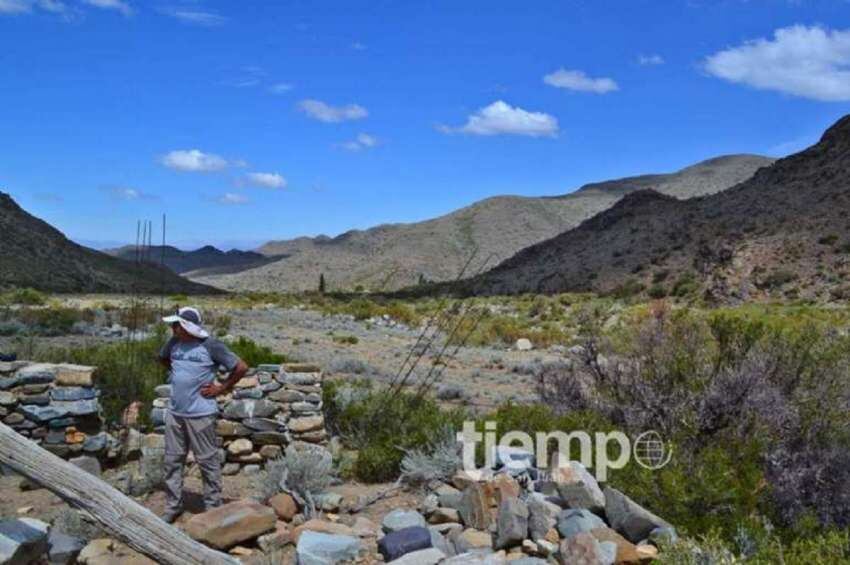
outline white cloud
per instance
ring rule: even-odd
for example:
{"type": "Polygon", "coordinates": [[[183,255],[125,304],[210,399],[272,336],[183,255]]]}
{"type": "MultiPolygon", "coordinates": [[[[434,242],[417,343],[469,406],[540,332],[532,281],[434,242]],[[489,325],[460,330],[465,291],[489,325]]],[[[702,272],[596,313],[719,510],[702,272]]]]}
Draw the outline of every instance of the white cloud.
{"type": "Polygon", "coordinates": [[[67,12],[68,8],[61,0],[0,0],[0,14],[14,15],[27,13],[31,12],[33,8],[38,8],[47,12],[58,14],[63,14],[67,12]]]}
{"type": "Polygon", "coordinates": [[[5,14],[17,14],[29,12],[32,7],[32,2],[21,0],[0,0],[0,13],[5,14]]]}
{"type": "Polygon", "coordinates": [[[148,193],[143,192],[135,188],[124,186],[104,186],[100,189],[113,199],[127,201],[150,200],[156,200],[157,197],[148,193]]]}
{"type": "Polygon", "coordinates": [[[226,193],[218,199],[219,203],[227,205],[240,205],[245,204],[249,202],[248,198],[243,195],[236,193],[226,193]]]}
{"type": "Polygon", "coordinates": [[[513,107],[503,101],[499,100],[479,110],[468,117],[466,124],[460,127],[438,126],[439,130],[445,133],[452,133],[457,132],[475,135],[521,135],[535,137],[552,137],[558,134],[559,128],[557,118],[549,114],[538,112],[530,112],[518,107],[513,107]]]}
{"type": "Polygon", "coordinates": [[[328,123],[334,123],[349,120],[353,120],[362,119],[368,116],[368,111],[362,106],[355,104],[335,107],[318,100],[306,99],[299,102],[299,109],[309,116],[320,121],[328,123]]]}
{"type": "Polygon", "coordinates": [[[121,13],[125,16],[131,16],[134,12],[132,7],[128,3],[123,0],[83,0],[84,3],[97,8],[115,10],[121,13]]]}
{"type": "Polygon", "coordinates": [[[772,39],[761,38],[745,42],[741,45],[723,50],[707,57],[704,63],[705,72],[718,78],[764,90],[771,90],[820,101],[850,101],[850,30],[831,30],[816,26],[810,27],[796,25],[775,30],[772,39]]]}
{"type": "Polygon", "coordinates": [[[293,85],[289,83],[285,83],[281,82],[273,85],[269,87],[269,91],[274,94],[285,94],[293,89],[293,85]]]}
{"type": "Polygon", "coordinates": [[[344,142],[340,144],[341,148],[351,151],[357,151],[374,147],[378,145],[379,141],[375,136],[363,133],[359,133],[355,139],[344,142]]]}
{"type": "Polygon", "coordinates": [[[266,188],[277,189],[281,189],[287,187],[287,181],[283,176],[277,173],[252,172],[246,175],[246,183],[266,188]]]}
{"type": "Polygon", "coordinates": [[[192,149],[188,150],[175,150],[168,153],[161,158],[161,164],[172,169],[187,172],[213,172],[223,170],[232,164],[237,165],[239,163],[230,163],[225,159],[217,155],[205,153],[197,149],[192,149]]]}
{"type": "Polygon", "coordinates": [[[661,65],[665,63],[665,61],[661,55],[655,54],[649,55],[638,55],[638,64],[642,66],[654,66],[661,65]]]}
{"type": "Polygon", "coordinates": [[[555,87],[584,92],[590,92],[598,94],[603,94],[613,91],[620,90],[617,84],[612,78],[592,78],[587,76],[583,71],[575,70],[567,70],[562,68],[554,72],[544,76],[543,81],[547,84],[555,87]]]}
{"type": "Polygon", "coordinates": [[[216,27],[227,23],[227,18],[213,12],[193,9],[181,8],[165,8],[160,11],[164,14],[170,16],[186,24],[208,27],[216,27]]]}
{"type": "Polygon", "coordinates": [[[362,51],[367,49],[366,45],[360,42],[355,42],[350,46],[355,50],[362,51]]]}

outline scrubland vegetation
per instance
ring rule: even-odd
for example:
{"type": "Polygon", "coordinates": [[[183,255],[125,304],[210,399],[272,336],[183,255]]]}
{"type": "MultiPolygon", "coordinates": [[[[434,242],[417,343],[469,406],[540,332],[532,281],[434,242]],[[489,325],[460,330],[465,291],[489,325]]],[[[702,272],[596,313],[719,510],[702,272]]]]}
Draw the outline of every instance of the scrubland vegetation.
{"type": "MultiPolygon", "coordinates": [[[[568,295],[470,298],[487,311],[470,338],[470,345],[511,346],[520,336],[558,353],[559,361],[533,364],[538,403],[528,405],[505,404],[485,414],[441,406],[429,392],[388,394],[385,386],[368,380],[326,381],[324,400],[327,425],[345,444],[334,465],[341,476],[368,482],[393,481],[401,475],[415,483],[451,468],[453,455],[446,440],[466,420],[497,422],[497,431],[624,431],[632,437],[646,430],[657,430],[672,445],[674,456],[665,468],[653,472],[633,464],[609,474],[609,482],[676,525],[683,538],[663,552],[663,563],[850,563],[850,315],[846,306],[793,303],[706,308],[696,300],[640,302],[612,296],[568,295]]],[[[123,340],[65,349],[32,348],[33,358],[98,365],[107,418],[117,419],[130,398],[149,402],[165,375],[153,360],[167,330],[160,327],[138,342],[123,340]]],[[[248,295],[212,299],[202,307],[219,336],[229,332],[231,310],[275,306],[317,310],[330,315],[346,315],[365,322],[387,316],[414,329],[447,304],[439,299],[397,300],[376,297],[311,295],[248,295]]],[[[104,304],[95,309],[70,309],[51,297],[19,292],[4,295],[1,323],[63,329],[106,312],[112,321],[155,320],[159,312],[136,312],[104,304]]],[[[285,357],[242,336],[230,344],[250,364],[284,361],[285,357]]],[[[333,339],[340,345],[356,343],[345,334],[333,339]]],[[[168,307],[181,301],[173,296],[168,307]]]]}

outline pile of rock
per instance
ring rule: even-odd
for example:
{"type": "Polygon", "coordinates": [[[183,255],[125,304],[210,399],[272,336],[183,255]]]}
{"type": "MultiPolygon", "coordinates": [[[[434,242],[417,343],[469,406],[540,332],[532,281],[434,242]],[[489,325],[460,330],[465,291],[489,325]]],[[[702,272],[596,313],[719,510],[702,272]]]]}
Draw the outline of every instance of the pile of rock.
{"type": "Polygon", "coordinates": [[[572,462],[555,470],[545,479],[532,467],[530,457],[514,460],[497,470],[485,469],[458,473],[448,482],[431,484],[419,512],[406,511],[403,516],[388,515],[382,524],[386,535],[379,541],[379,549],[385,560],[395,563],[434,564],[501,563],[544,564],[548,562],[602,564],[649,562],[657,556],[656,542],[659,538],[676,536],[670,525],[613,488],[601,489],[595,480],[579,462],[572,462]]]}
{"type": "MultiPolygon", "coordinates": [[[[234,474],[243,469],[250,472],[256,471],[263,462],[280,456],[284,448],[291,443],[326,444],[328,439],[322,412],[322,372],[318,366],[303,364],[291,364],[275,365],[267,364],[258,366],[237,384],[232,393],[218,398],[220,417],[217,422],[217,433],[221,437],[226,459],[223,474],[234,474]]],[[[162,433],[171,390],[168,384],[156,388],[157,397],[154,401],[151,418],[157,432],[162,433]]]]}
{"type": "Polygon", "coordinates": [[[85,454],[99,457],[107,455],[109,450],[116,448],[116,442],[104,432],[99,399],[100,393],[93,384],[94,367],[65,364],[32,363],[25,361],[0,362],[0,419],[18,433],[33,440],[47,450],[63,458],[70,458],[85,454]]]}

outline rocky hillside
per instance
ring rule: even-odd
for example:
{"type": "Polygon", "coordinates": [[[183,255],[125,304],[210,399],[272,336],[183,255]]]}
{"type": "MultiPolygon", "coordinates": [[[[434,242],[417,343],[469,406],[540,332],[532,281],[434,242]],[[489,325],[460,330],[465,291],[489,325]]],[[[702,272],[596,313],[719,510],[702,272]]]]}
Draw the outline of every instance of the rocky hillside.
{"type": "Polygon", "coordinates": [[[7,194],[0,191],[0,288],[11,287],[30,287],[46,291],[61,292],[157,292],[161,290],[171,293],[208,293],[216,290],[184,279],[165,269],[152,265],[136,265],[84,247],[69,240],[60,232],[45,222],[27,213],[7,194]]]}
{"type": "Polygon", "coordinates": [[[650,296],[695,294],[726,301],[766,298],[806,298],[824,300],[850,297],[850,237],[847,232],[850,209],[850,115],[831,126],[816,145],[759,170],[751,179],[723,193],[682,201],[649,189],[629,194],[613,207],[582,223],[579,227],[524,250],[491,271],[463,284],[464,291],[475,294],[580,291],[614,292],[623,296],[646,291],[650,296]]]}
{"type": "Polygon", "coordinates": [[[270,242],[258,250],[264,254],[283,256],[280,260],[261,267],[223,275],[200,272],[187,273],[190,278],[211,285],[234,290],[308,290],[316,288],[320,274],[324,273],[329,289],[353,289],[359,286],[375,290],[391,290],[414,284],[421,280],[442,281],[454,279],[474,249],[478,248],[477,265],[492,255],[489,265],[495,265],[524,248],[576,226],[582,221],[611,206],[626,194],[648,187],[678,198],[715,193],[749,178],[759,168],[770,164],[772,159],[751,155],[732,155],[709,160],[674,173],[632,177],[587,185],[570,194],[554,197],[536,197],[500,196],[487,199],[441,217],[417,223],[384,225],[363,231],[354,230],[334,238],[322,237],[270,242]]]}
{"type": "MultiPolygon", "coordinates": [[[[270,257],[256,252],[233,249],[225,252],[209,245],[192,251],[184,251],[172,246],[151,246],[149,255],[158,263],[162,257],[164,265],[176,273],[181,274],[191,271],[204,270],[208,274],[218,274],[242,270],[263,265],[275,260],[277,257],[270,257]]],[[[106,253],[125,260],[135,261],[135,247],[127,245],[121,248],[105,250],[106,253]]]]}

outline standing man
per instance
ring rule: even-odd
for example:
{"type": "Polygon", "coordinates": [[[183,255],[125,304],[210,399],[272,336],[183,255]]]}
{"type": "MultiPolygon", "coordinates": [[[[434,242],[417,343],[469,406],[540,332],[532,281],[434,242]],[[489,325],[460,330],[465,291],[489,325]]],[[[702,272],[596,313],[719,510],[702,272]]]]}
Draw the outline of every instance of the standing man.
{"type": "Polygon", "coordinates": [[[160,362],[168,368],[171,387],[170,403],[165,416],[165,482],[167,505],[163,519],[172,524],[183,511],[183,467],[189,448],[193,453],[202,473],[206,511],[221,505],[221,466],[216,428],[217,406],[216,397],[229,391],[247,372],[248,366],[220,341],[210,336],[203,327],[200,312],[193,307],[183,307],[175,315],[164,317],[163,321],[171,325],[172,336],[159,352],[160,362]],[[223,383],[216,383],[217,366],[223,366],[230,374],[223,383]]]}

